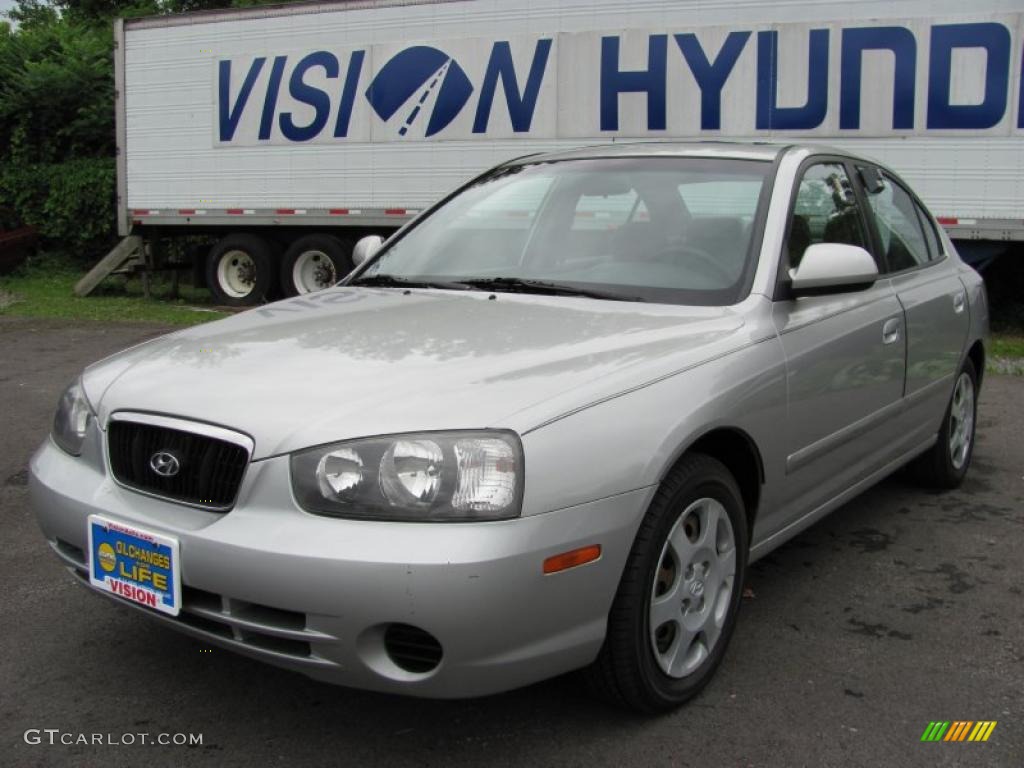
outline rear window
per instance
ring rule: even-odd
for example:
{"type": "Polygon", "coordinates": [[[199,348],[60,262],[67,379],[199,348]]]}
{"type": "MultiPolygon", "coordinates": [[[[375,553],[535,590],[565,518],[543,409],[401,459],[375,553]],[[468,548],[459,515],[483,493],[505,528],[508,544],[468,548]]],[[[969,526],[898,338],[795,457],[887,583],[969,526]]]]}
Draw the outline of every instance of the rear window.
{"type": "Polygon", "coordinates": [[[622,194],[612,195],[580,195],[573,215],[573,229],[593,229],[614,230],[631,221],[640,220],[646,216],[646,207],[635,190],[630,190],[622,194]]]}
{"type": "Polygon", "coordinates": [[[883,185],[880,191],[868,194],[869,205],[880,237],[882,251],[885,256],[890,272],[896,272],[922,265],[939,257],[935,231],[931,232],[933,243],[929,243],[923,214],[907,190],[891,177],[883,172],[883,185]]]}

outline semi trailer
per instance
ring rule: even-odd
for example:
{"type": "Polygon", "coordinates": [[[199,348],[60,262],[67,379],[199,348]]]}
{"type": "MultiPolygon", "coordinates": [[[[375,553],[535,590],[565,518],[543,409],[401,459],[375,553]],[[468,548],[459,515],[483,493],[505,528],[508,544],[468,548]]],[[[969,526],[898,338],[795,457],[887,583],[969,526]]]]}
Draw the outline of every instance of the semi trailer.
{"type": "MultiPolygon", "coordinates": [[[[904,0],[786,0],[557,0],[341,0],[273,5],[115,21],[118,245],[77,286],[86,293],[109,273],[134,265],[153,266],[167,241],[179,241],[219,303],[244,306],[327,287],[351,269],[353,244],[368,233],[386,236],[484,169],[507,159],[567,147],[624,141],[741,140],[821,142],[873,157],[897,170],[921,194],[969,261],[982,264],[1024,241],[1024,17],[1018,0],[904,0]]],[[[589,213],[600,227],[601,201],[589,213]]]]}

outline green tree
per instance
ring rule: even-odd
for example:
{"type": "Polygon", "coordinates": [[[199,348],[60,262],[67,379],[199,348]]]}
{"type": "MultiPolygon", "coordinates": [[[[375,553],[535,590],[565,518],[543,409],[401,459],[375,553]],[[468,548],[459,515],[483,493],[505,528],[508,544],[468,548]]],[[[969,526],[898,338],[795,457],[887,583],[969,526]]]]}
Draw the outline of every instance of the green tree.
{"type": "Polygon", "coordinates": [[[37,228],[52,248],[67,250],[91,261],[113,242],[115,226],[115,150],[112,19],[256,4],[261,0],[19,0],[8,15],[11,23],[0,23],[0,210],[11,210],[13,217],[37,228]]]}
{"type": "Polygon", "coordinates": [[[114,147],[113,133],[112,34],[108,25],[85,24],[64,16],[56,6],[34,0],[21,0],[10,15],[15,24],[0,32],[0,207],[12,210],[16,218],[37,228],[41,234],[62,248],[94,256],[92,247],[102,247],[112,234],[114,183],[113,163],[114,147]]]}
{"type": "Polygon", "coordinates": [[[57,18],[57,10],[51,5],[43,0],[19,0],[11,11],[7,14],[11,20],[23,28],[37,26],[44,26],[55,22],[57,18]]]}

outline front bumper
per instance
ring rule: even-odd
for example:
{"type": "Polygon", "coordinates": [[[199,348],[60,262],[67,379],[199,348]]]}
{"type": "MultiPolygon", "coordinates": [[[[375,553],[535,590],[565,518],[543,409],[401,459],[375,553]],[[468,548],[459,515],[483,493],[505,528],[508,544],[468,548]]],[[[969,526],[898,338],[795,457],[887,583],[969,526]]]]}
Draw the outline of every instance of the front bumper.
{"type": "Polygon", "coordinates": [[[116,485],[104,470],[99,435],[92,437],[80,459],[69,456],[47,440],[30,463],[30,499],[50,546],[87,586],[87,516],[98,513],[179,539],[183,589],[182,612],[175,618],[137,607],[151,617],[211,643],[323,680],[352,687],[438,698],[479,696],[518,687],[586,665],[595,658],[605,635],[606,619],[630,546],[652,491],[644,489],[577,506],[508,521],[470,524],[424,524],[345,520],[310,515],[297,507],[291,495],[287,456],[251,463],[233,510],[221,515],[144,496],[116,485]],[[433,634],[444,648],[440,665],[425,674],[403,670],[385,653],[384,628],[393,623],[411,624],[433,634]],[[541,572],[545,557],[595,543],[603,547],[599,561],[546,577],[541,572]]]}

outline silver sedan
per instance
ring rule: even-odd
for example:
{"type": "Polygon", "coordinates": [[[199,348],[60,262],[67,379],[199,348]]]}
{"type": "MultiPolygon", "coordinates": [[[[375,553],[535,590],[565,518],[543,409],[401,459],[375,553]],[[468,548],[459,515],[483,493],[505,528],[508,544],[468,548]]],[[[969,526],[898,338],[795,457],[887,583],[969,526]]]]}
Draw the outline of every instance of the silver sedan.
{"type": "Polygon", "coordinates": [[[31,461],[31,499],[49,546],[85,586],[205,641],[340,685],[429,697],[464,697],[495,693],[578,668],[610,699],[647,712],[674,707],[702,689],[720,662],[734,628],[748,564],[907,463],[925,485],[946,489],[961,483],[970,463],[988,330],[984,286],[910,188],[894,172],[867,159],[816,146],[633,144],[527,157],[491,169],[427,211],[382,245],[372,237],[358,244],[356,271],[334,288],[163,337],[91,365],[62,397],[50,436],[31,461]]]}

